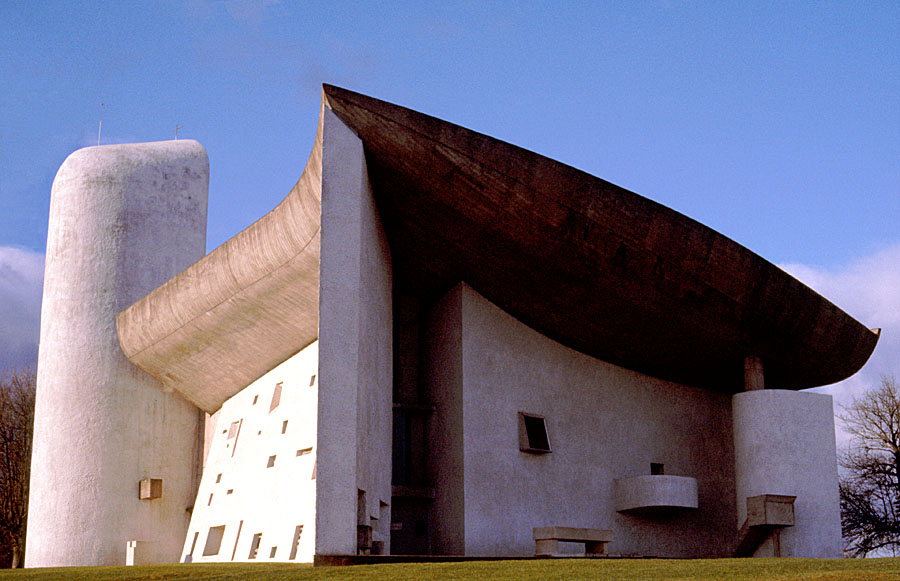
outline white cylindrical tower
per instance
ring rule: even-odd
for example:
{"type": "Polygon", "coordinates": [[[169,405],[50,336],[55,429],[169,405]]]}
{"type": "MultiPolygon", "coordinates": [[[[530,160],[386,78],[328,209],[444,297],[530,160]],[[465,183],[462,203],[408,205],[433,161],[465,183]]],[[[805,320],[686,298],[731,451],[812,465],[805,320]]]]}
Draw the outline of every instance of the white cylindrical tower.
{"type": "Polygon", "coordinates": [[[794,502],[795,525],[785,528],[779,533],[782,556],[831,558],[842,556],[841,529],[832,396],[807,392],[760,389],[736,394],[732,399],[733,410],[738,528],[745,521],[747,511],[746,498],[766,494],[797,496],[794,502]]]}
{"type": "Polygon", "coordinates": [[[194,140],[91,147],[73,152],[59,169],[52,188],[42,310],[26,554],[27,567],[125,564],[126,542],[137,541],[142,561],[177,562],[193,504],[202,442],[201,412],[175,392],[164,392],[160,383],[130,363],[119,349],[115,315],[204,255],[209,169],[206,151],[194,140]],[[141,500],[138,486],[142,479],[162,479],[161,498],[141,500]]]}

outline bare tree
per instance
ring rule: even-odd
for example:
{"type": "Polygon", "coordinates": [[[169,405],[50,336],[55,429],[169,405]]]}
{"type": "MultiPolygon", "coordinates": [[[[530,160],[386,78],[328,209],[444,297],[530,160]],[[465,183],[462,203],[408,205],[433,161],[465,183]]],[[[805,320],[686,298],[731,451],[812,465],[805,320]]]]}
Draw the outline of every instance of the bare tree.
{"type": "Polygon", "coordinates": [[[862,557],[872,552],[890,551],[894,555],[900,546],[900,460],[900,386],[893,376],[882,376],[881,385],[861,398],[854,400],[839,417],[852,438],[850,449],[840,458],[843,471],[840,483],[840,497],[843,539],[846,553],[851,556],[862,557]]]}
{"type": "Polygon", "coordinates": [[[22,566],[26,525],[35,396],[35,374],[33,369],[4,373],[0,380],[0,552],[3,556],[3,565],[14,567],[22,566]]]}

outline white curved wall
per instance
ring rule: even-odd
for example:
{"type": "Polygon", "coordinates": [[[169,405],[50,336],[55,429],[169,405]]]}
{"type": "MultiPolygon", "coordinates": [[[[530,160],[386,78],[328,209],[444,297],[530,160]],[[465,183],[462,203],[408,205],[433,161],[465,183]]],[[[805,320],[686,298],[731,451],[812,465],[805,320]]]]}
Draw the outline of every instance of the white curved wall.
{"type": "MultiPolygon", "coordinates": [[[[795,495],[795,525],[782,530],[780,538],[782,556],[799,557],[838,557],[842,556],[838,486],[832,399],[827,395],[805,392],[766,389],[743,392],[732,397],[733,413],[738,526],[746,519],[746,498],[763,494],[795,495]]],[[[757,552],[755,556],[771,556],[771,544],[768,540],[757,552]]]]}
{"type": "Polygon", "coordinates": [[[174,392],[164,392],[158,382],[134,366],[122,355],[116,333],[116,314],[204,255],[209,168],[206,153],[198,142],[182,141],[93,147],[76,151],[65,160],[54,181],[51,202],[42,312],[26,558],[28,567],[67,565],[124,565],[127,540],[143,541],[144,560],[178,561],[195,492],[202,431],[199,411],[174,392]],[[163,498],[144,502],[138,499],[139,480],[150,477],[163,479],[163,498]]]}

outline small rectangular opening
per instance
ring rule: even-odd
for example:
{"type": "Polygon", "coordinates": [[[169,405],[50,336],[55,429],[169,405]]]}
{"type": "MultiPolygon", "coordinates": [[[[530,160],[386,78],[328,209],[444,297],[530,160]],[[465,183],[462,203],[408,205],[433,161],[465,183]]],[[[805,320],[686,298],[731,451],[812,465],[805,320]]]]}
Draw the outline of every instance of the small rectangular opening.
{"type": "Polygon", "coordinates": [[[216,483],[220,483],[221,481],[222,475],[220,472],[217,476],[216,481],[216,483]]]}
{"type": "Polygon", "coordinates": [[[268,458],[267,467],[268,468],[269,468],[273,467],[275,463],[276,455],[273,455],[268,458]]]}
{"type": "Polygon", "coordinates": [[[543,416],[523,412],[519,412],[519,440],[520,450],[524,452],[539,454],[551,453],[551,449],[545,419],[543,416]]]}
{"type": "Polygon", "coordinates": [[[252,540],[249,554],[248,559],[256,559],[258,553],[259,547],[261,540],[262,533],[257,533],[253,536],[252,540]]]}
{"type": "Polygon", "coordinates": [[[295,529],[289,560],[295,560],[297,555],[299,543],[302,533],[303,529],[303,525],[297,525],[295,529]]]}
{"type": "Polygon", "coordinates": [[[270,404],[269,413],[270,413],[280,405],[280,400],[282,392],[283,385],[282,381],[276,384],[274,389],[272,399],[270,404]]]}
{"type": "Polygon", "coordinates": [[[210,506],[213,499],[213,494],[210,494],[209,497],[208,502],[208,506],[210,506]]]}
{"type": "Polygon", "coordinates": [[[316,376],[315,374],[311,376],[311,377],[309,385],[310,387],[314,386],[316,378],[316,376]]]}
{"type": "Polygon", "coordinates": [[[258,395],[255,395],[253,401],[252,400],[252,405],[256,405],[256,404],[258,400],[258,395]]]}
{"type": "Polygon", "coordinates": [[[270,554],[269,557],[270,559],[275,557],[277,549],[277,546],[273,546],[270,550],[270,554]]]}
{"type": "Polygon", "coordinates": [[[233,494],[234,490],[235,489],[228,489],[226,493],[228,495],[233,494]]]}
{"type": "Polygon", "coordinates": [[[296,456],[302,456],[311,453],[312,449],[312,447],[307,447],[309,448],[298,449],[296,453],[296,456]]]}
{"type": "Polygon", "coordinates": [[[651,475],[664,475],[664,463],[650,463],[650,471],[651,475]]]}
{"type": "Polygon", "coordinates": [[[282,432],[280,433],[285,434],[286,432],[286,431],[288,424],[288,420],[284,420],[283,423],[282,428],[282,432]]]}
{"type": "Polygon", "coordinates": [[[225,529],[225,525],[210,527],[202,555],[207,556],[217,555],[219,551],[224,534],[225,529]]]}

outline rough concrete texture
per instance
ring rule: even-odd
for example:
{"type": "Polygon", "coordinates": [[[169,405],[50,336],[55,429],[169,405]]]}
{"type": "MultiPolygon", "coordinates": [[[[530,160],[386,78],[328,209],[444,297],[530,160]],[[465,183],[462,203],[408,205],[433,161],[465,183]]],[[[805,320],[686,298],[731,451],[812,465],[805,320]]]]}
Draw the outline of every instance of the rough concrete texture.
{"type": "Polygon", "coordinates": [[[356,554],[358,527],[371,527],[372,540],[381,543],[384,552],[389,552],[390,542],[392,380],[393,376],[391,256],[369,183],[362,143],[330,109],[325,108],[322,115],[322,231],[319,306],[319,367],[321,382],[318,416],[318,490],[316,506],[316,554],[356,554]]]}
{"type": "MultiPolygon", "coordinates": [[[[834,558],[842,555],[838,485],[832,398],[823,394],[765,389],[736,394],[733,398],[737,517],[736,526],[741,526],[746,518],[746,498],[765,494],[794,495],[795,525],[780,531],[781,556],[834,558]]],[[[772,556],[772,542],[765,542],[755,556],[772,556]]]]}
{"type": "Polygon", "coordinates": [[[181,562],[280,561],[312,562],[315,537],[316,433],[318,343],[313,343],[226,401],[218,413],[216,425],[181,557],[181,562]],[[207,544],[212,529],[225,526],[218,543],[207,544]],[[261,534],[255,548],[253,537],[261,534]]]}
{"type": "Polygon", "coordinates": [[[144,542],[143,557],[152,562],[175,562],[178,557],[196,487],[201,452],[202,425],[200,411],[176,393],[164,390],[157,381],[130,363],[120,350],[115,324],[116,314],[204,254],[209,171],[206,153],[197,141],[184,141],[92,147],[76,151],[62,164],[52,188],[42,313],[26,556],[28,567],[72,565],[124,565],[128,540],[144,542]],[[162,478],[164,491],[161,499],[142,501],[137,497],[140,479],[162,478]]]}
{"type": "Polygon", "coordinates": [[[534,547],[531,536],[533,527],[566,526],[612,530],[615,538],[608,548],[611,553],[680,557],[728,556],[736,540],[733,453],[730,400],[726,394],[679,385],[635,373],[595,359],[558,344],[514,319],[463,283],[438,303],[434,333],[428,340],[430,353],[443,355],[433,360],[448,362],[451,372],[442,379],[437,368],[429,377],[441,380],[430,387],[435,397],[435,445],[431,451],[436,469],[435,550],[458,551],[461,546],[467,555],[532,554],[534,547]],[[661,516],[621,514],[615,510],[614,480],[650,473],[651,463],[663,463],[667,472],[697,479],[699,509],[661,516]],[[529,454],[519,450],[517,421],[519,411],[545,416],[552,448],[550,454],[529,454]]]}
{"type": "Polygon", "coordinates": [[[306,167],[297,183],[285,199],[273,210],[190,267],[118,315],[118,331],[123,350],[135,364],[209,413],[218,409],[224,401],[316,339],[318,335],[318,314],[321,176],[321,123],[306,167]]]}
{"type": "Polygon", "coordinates": [[[632,478],[615,479],[615,504],[617,512],[631,512],[635,514],[655,514],[665,515],[680,509],[698,509],[698,488],[696,479],[684,476],[664,475],[641,475],[632,478]]]}

